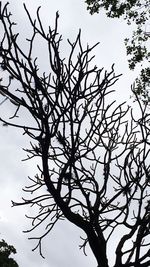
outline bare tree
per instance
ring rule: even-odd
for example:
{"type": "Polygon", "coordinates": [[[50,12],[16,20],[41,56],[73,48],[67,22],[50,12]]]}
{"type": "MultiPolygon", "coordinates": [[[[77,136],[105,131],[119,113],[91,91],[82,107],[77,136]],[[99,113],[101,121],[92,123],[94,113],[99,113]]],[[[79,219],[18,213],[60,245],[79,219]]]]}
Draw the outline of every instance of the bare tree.
{"type": "Polygon", "coordinates": [[[33,30],[32,38],[27,39],[29,46],[28,51],[24,52],[18,40],[18,34],[13,33],[15,23],[11,21],[11,15],[6,4],[4,8],[0,7],[0,19],[4,32],[0,47],[1,67],[9,79],[1,79],[0,91],[3,105],[9,102],[16,108],[14,113],[10,119],[5,118],[3,113],[1,120],[3,124],[20,128],[31,140],[29,149],[25,149],[27,156],[26,160],[39,158],[42,162],[37,167],[37,174],[33,178],[29,177],[31,184],[24,189],[32,194],[31,198],[23,200],[22,204],[13,202],[13,206],[28,204],[39,209],[36,216],[30,217],[32,221],[32,227],[29,231],[34,230],[42,224],[46,223],[46,231],[39,237],[35,237],[40,252],[42,256],[41,245],[42,239],[48,234],[59,220],[66,219],[81,229],[86,234],[83,238],[81,247],[86,255],[85,245],[89,244],[99,267],[150,267],[150,250],[149,246],[150,222],[150,194],[149,190],[150,184],[149,145],[150,132],[149,128],[150,116],[146,108],[137,97],[139,118],[135,119],[131,108],[123,104],[116,106],[115,101],[110,101],[110,97],[113,91],[112,87],[120,76],[115,74],[113,65],[110,72],[92,66],[92,59],[91,52],[95,46],[83,48],[80,31],[74,43],[69,42],[70,52],[68,59],[61,59],[59,50],[62,37],[58,33],[58,15],[57,13],[54,30],[49,27],[48,33],[44,30],[38,8],[36,21],[32,19],[25,5],[24,6],[33,30]],[[37,59],[33,57],[33,49],[37,36],[43,40],[47,45],[49,68],[49,73],[40,74],[37,59]],[[114,249],[114,255],[115,263],[108,262],[108,253],[107,249],[110,241],[115,237],[117,232],[117,243],[114,249]]]}

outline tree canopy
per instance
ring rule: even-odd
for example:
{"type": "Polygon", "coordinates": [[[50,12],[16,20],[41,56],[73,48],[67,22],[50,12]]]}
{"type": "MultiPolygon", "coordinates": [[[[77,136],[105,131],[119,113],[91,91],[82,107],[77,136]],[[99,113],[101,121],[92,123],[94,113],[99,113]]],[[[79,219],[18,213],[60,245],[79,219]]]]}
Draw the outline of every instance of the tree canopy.
{"type": "Polygon", "coordinates": [[[19,34],[15,32],[15,26],[8,8],[8,4],[0,7],[0,22],[3,27],[3,36],[1,40],[1,67],[5,74],[5,79],[1,78],[0,92],[3,105],[12,105],[15,111],[10,118],[5,114],[1,114],[0,120],[5,126],[16,127],[29,138],[29,147],[24,149],[27,155],[24,160],[28,160],[35,164],[38,158],[37,172],[34,177],[29,176],[30,185],[26,186],[24,190],[31,195],[24,197],[21,203],[12,202],[13,206],[20,205],[28,205],[34,208],[33,216],[28,216],[32,223],[31,227],[27,232],[34,232],[38,227],[43,226],[43,233],[40,229],[39,235],[30,238],[37,241],[36,247],[42,256],[42,239],[51,232],[56,224],[62,220],[67,220],[82,230],[82,243],[80,247],[86,255],[87,244],[95,257],[98,267],[148,267],[150,263],[149,241],[150,231],[150,167],[149,163],[150,145],[150,133],[149,129],[150,115],[147,111],[147,102],[143,106],[133,86],[133,92],[137,100],[138,116],[134,114],[133,110],[124,103],[118,105],[112,100],[113,86],[121,75],[115,73],[113,64],[108,72],[98,68],[92,64],[94,46],[83,46],[81,38],[81,30],[73,42],[68,39],[68,45],[70,50],[68,58],[62,57],[60,52],[62,37],[58,32],[58,16],[57,12],[54,28],[49,27],[48,32],[44,29],[40,16],[40,8],[38,8],[35,21],[31,16],[26,6],[24,7],[31,25],[32,33],[25,41],[29,43],[26,49],[19,44],[19,34]],[[50,67],[41,74],[39,56],[34,54],[34,48],[37,38],[47,45],[47,61],[50,67]],[[113,255],[114,262],[108,259],[108,247],[112,239],[114,240],[113,255]]]}
{"type": "Polygon", "coordinates": [[[12,245],[8,245],[5,240],[1,240],[3,241],[0,241],[0,266],[3,267],[19,267],[17,263],[14,259],[10,257],[12,253],[13,254],[16,254],[16,250],[12,245]]]}
{"type": "Polygon", "coordinates": [[[114,1],[106,0],[86,0],[87,8],[90,12],[90,14],[99,13],[103,8],[106,12],[106,15],[111,18],[119,18],[123,17],[127,22],[128,24],[133,26],[133,34],[131,38],[127,37],[125,40],[126,49],[129,60],[129,66],[132,71],[135,68],[137,64],[141,64],[142,69],[141,72],[141,77],[136,80],[137,92],[142,97],[144,101],[149,101],[149,90],[150,70],[149,66],[150,54],[148,42],[150,37],[150,0],[130,0],[124,1],[112,0],[114,1]]]}

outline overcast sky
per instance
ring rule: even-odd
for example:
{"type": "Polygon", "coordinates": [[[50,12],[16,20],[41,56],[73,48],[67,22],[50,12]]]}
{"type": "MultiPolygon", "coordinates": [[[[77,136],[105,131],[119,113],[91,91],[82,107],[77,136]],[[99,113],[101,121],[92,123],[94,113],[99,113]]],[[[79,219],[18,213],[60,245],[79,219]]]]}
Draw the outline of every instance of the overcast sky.
{"type": "MultiPolygon", "coordinates": [[[[77,229],[69,223],[65,222],[58,224],[50,235],[43,241],[43,250],[46,258],[42,259],[37,252],[31,251],[35,244],[27,239],[33,234],[23,234],[22,231],[27,229],[31,226],[29,220],[25,218],[25,214],[31,214],[29,207],[21,207],[11,208],[11,200],[19,201],[22,197],[22,193],[21,189],[26,183],[27,176],[35,173],[36,164],[31,166],[31,164],[20,162],[25,155],[22,149],[26,142],[18,130],[5,127],[1,127],[0,132],[0,147],[1,151],[0,156],[0,183],[1,187],[0,196],[0,239],[4,238],[9,244],[13,244],[17,250],[17,256],[15,257],[20,267],[58,267],[63,266],[68,267],[85,266],[87,267],[96,266],[95,259],[89,250],[88,257],[85,257],[77,245],[81,244],[80,236],[82,235],[81,231],[77,229]]],[[[23,8],[23,2],[25,2],[27,7],[32,15],[35,16],[37,7],[41,4],[41,16],[46,27],[49,24],[53,25],[57,9],[60,15],[59,24],[59,32],[63,34],[64,44],[61,51],[64,57],[67,52],[67,38],[73,41],[81,27],[83,43],[86,45],[87,41],[91,45],[100,42],[100,44],[95,50],[95,62],[98,67],[110,70],[112,64],[115,63],[116,74],[123,73],[123,75],[115,86],[117,99],[119,101],[129,100],[131,93],[130,86],[133,82],[135,77],[135,73],[129,71],[127,61],[125,48],[123,43],[123,39],[130,34],[130,30],[124,21],[116,20],[112,20],[105,17],[104,13],[92,16],[88,14],[83,0],[57,0],[53,1],[49,0],[29,0],[23,1],[19,0],[10,0],[9,8],[13,15],[15,22],[18,22],[17,29],[21,34],[20,38],[22,47],[26,44],[24,38],[30,36],[29,25],[27,21],[27,17],[23,8]]],[[[42,45],[38,44],[39,49],[36,50],[37,56],[39,51],[40,63],[44,70],[44,61],[42,61],[42,45]]],[[[1,105],[0,110],[0,118],[5,111],[1,105]]],[[[4,3],[7,1],[1,1],[4,3]]]]}

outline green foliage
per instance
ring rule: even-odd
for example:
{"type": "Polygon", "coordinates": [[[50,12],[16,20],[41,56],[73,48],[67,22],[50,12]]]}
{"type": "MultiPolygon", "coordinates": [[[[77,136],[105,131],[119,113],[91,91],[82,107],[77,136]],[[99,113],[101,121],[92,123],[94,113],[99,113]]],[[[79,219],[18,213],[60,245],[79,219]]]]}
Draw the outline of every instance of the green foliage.
{"type": "Polygon", "coordinates": [[[133,31],[133,34],[131,39],[127,38],[126,37],[125,42],[127,49],[127,55],[130,55],[131,57],[129,61],[129,65],[131,69],[134,69],[136,64],[137,63],[142,62],[144,58],[148,59],[149,55],[146,46],[149,37],[149,33],[147,31],[147,24],[150,17],[150,1],[148,0],[144,1],[138,0],[116,1],[118,0],[86,0],[87,8],[90,12],[90,14],[92,14],[100,12],[100,9],[104,8],[106,11],[106,15],[109,17],[114,18],[118,18],[122,17],[127,20],[128,25],[130,25],[134,23],[137,27],[135,31],[133,31]]]}
{"type": "Polygon", "coordinates": [[[106,10],[106,13],[108,17],[112,17],[112,18],[116,17],[118,18],[122,16],[123,15],[130,23],[130,20],[132,20],[136,22],[136,24],[140,24],[145,22],[147,18],[144,16],[147,14],[147,10],[149,7],[149,0],[144,1],[138,0],[128,0],[124,1],[112,0],[86,0],[85,3],[87,4],[87,8],[90,12],[90,14],[99,13],[100,9],[103,8],[106,10]]]}
{"type": "Polygon", "coordinates": [[[134,89],[137,95],[138,94],[140,96],[143,101],[143,102],[147,102],[150,103],[149,89],[150,87],[150,68],[144,68],[146,69],[142,69],[140,78],[137,78],[136,80],[135,89],[134,89]]]}
{"type": "MultiPolygon", "coordinates": [[[[148,28],[150,15],[150,0],[129,0],[125,1],[113,0],[86,0],[87,8],[90,12],[90,14],[99,13],[102,8],[106,11],[106,15],[111,18],[118,18],[122,17],[126,20],[128,25],[134,25],[136,28],[133,33],[131,38],[126,38],[125,41],[126,48],[129,64],[129,68],[134,71],[136,65],[140,63],[142,68],[145,67],[147,62],[149,63],[150,57],[150,53],[148,48],[148,44],[150,33],[148,28]]],[[[150,97],[148,96],[149,88],[149,83],[146,78],[146,84],[145,81],[145,76],[147,77],[147,73],[148,67],[145,71],[142,69],[140,77],[136,81],[137,90],[145,100],[149,101],[150,97]]]]}
{"type": "Polygon", "coordinates": [[[141,63],[149,60],[150,53],[147,48],[147,43],[149,39],[149,35],[144,33],[140,26],[138,26],[136,31],[133,32],[132,38],[131,40],[128,38],[125,39],[125,43],[127,52],[127,55],[131,56],[130,57],[129,62],[129,66],[132,71],[135,67],[137,63],[141,63]]]}
{"type": "Polygon", "coordinates": [[[12,254],[16,254],[16,250],[12,245],[8,245],[3,239],[1,242],[0,240],[0,267],[19,267],[15,260],[9,256],[12,254]]]}

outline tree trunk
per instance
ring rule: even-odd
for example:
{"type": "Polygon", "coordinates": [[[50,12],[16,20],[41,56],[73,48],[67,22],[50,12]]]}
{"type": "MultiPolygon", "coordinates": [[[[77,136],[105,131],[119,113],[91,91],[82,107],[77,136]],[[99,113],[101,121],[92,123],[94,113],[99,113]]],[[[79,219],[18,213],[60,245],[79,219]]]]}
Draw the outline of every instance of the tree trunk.
{"type": "Polygon", "coordinates": [[[98,267],[109,267],[108,262],[107,256],[106,253],[106,242],[103,235],[101,231],[98,231],[98,232],[91,227],[90,226],[87,232],[86,232],[88,239],[90,247],[97,261],[98,265],[98,267]]]}

